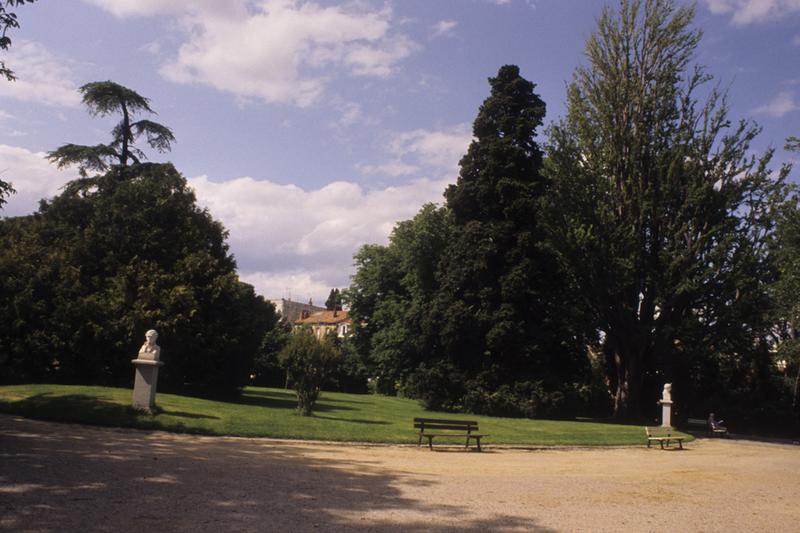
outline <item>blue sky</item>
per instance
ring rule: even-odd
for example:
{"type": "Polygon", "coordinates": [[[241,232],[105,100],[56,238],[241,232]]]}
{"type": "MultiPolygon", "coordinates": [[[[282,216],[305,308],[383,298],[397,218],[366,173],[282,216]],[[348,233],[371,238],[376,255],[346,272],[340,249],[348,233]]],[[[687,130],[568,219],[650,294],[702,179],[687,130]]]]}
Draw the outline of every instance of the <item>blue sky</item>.
{"type": "MultiPolygon", "coordinates": [[[[13,46],[3,57],[20,78],[16,83],[0,83],[0,175],[18,189],[3,212],[7,217],[34,211],[39,198],[50,196],[77,173],[56,170],[42,156],[63,143],[93,144],[106,141],[115,121],[88,117],[76,89],[86,82],[111,79],[148,96],[160,122],[172,127],[178,141],[169,155],[149,154],[154,161],[172,161],[194,187],[200,203],[227,226],[241,276],[267,298],[324,301],[330,288],[348,286],[353,254],[363,243],[384,243],[395,222],[412,217],[424,202],[440,202],[446,185],[455,181],[458,161],[469,145],[471,123],[488,91],[487,79],[503,64],[518,64],[548,106],[548,122],[564,115],[565,87],[576,66],[584,62],[583,48],[604,2],[584,0],[359,0],[348,2],[288,0],[42,0],[17,9],[22,27],[11,34],[13,46]]],[[[800,133],[800,0],[699,0],[695,22],[705,33],[696,58],[730,94],[731,118],[756,120],[764,129],[753,149],[776,148],[776,166],[792,158],[782,150],[785,137],[800,133]]]]}

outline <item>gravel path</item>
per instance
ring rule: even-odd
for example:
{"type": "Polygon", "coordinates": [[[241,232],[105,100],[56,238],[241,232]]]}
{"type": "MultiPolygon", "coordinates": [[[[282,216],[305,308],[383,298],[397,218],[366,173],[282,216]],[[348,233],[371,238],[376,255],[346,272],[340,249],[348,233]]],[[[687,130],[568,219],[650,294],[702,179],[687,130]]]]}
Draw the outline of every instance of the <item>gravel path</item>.
{"type": "Polygon", "coordinates": [[[223,533],[229,531],[598,531],[797,531],[800,527],[800,446],[761,444],[732,440],[702,440],[689,443],[683,452],[644,448],[517,450],[487,446],[483,454],[444,447],[433,452],[414,446],[366,446],[198,436],[58,424],[0,415],[0,531],[31,532],[127,532],[191,531],[223,533]]]}

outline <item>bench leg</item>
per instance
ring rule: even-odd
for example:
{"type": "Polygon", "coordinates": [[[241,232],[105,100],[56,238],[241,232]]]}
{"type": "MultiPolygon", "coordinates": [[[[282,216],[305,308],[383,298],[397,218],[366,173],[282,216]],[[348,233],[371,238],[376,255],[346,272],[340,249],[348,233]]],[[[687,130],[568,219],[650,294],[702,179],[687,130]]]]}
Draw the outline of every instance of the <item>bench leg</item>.
{"type": "Polygon", "coordinates": [[[432,450],[432,442],[433,436],[425,436],[428,438],[429,444],[429,449],[432,450]]]}
{"type": "Polygon", "coordinates": [[[420,433],[418,441],[418,447],[421,446],[422,439],[424,434],[420,433]]]}
{"type": "Polygon", "coordinates": [[[481,449],[480,441],[481,437],[475,437],[478,450],[479,452],[483,451],[481,449]]]}
{"type": "Polygon", "coordinates": [[[681,449],[683,449],[682,446],[682,440],[680,440],[678,441],[679,447],[679,449],[683,450],[681,449]]]}

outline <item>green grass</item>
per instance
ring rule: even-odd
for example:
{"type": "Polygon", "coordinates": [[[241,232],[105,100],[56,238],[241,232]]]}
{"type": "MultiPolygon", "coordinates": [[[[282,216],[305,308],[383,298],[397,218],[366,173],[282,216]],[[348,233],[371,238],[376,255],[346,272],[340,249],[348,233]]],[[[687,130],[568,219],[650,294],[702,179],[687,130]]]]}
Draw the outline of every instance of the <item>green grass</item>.
{"type": "Polygon", "coordinates": [[[391,397],[323,392],[312,417],[301,417],[296,412],[296,401],[293,391],[280,389],[248,387],[241,398],[231,403],[160,393],[157,397],[158,412],[152,415],[141,413],[130,408],[132,393],[130,389],[84,386],[40,385],[0,386],[0,412],[48,420],[215,435],[390,443],[416,443],[411,421],[415,417],[471,419],[479,421],[481,433],[488,434],[484,441],[488,444],[512,444],[534,446],[569,445],[628,445],[645,443],[643,427],[587,421],[533,420],[428,412],[413,400],[391,397]]]}

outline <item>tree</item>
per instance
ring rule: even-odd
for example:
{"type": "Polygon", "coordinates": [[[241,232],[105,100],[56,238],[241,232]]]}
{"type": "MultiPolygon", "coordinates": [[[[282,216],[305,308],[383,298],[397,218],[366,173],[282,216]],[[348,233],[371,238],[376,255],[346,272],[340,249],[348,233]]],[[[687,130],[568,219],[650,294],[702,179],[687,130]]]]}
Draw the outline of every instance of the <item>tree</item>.
{"type": "MultiPolygon", "coordinates": [[[[12,43],[11,39],[7,34],[10,29],[16,29],[20,28],[16,13],[8,11],[7,6],[16,7],[35,2],[37,0],[6,0],[0,2],[0,50],[8,50],[12,43]]],[[[16,78],[13,72],[8,68],[3,60],[0,60],[0,76],[4,76],[9,81],[14,81],[16,78]]]]}
{"type": "MultiPolygon", "coordinates": [[[[7,34],[10,29],[20,28],[16,13],[8,11],[7,6],[14,7],[32,3],[36,0],[6,0],[3,2],[0,0],[0,50],[8,50],[12,43],[11,39],[7,34]]],[[[0,210],[7,202],[7,197],[15,192],[12,184],[0,179],[0,210]]],[[[9,81],[14,81],[16,78],[13,72],[6,65],[4,61],[0,58],[0,77],[4,77],[9,81]]]]}
{"type": "Polygon", "coordinates": [[[548,223],[553,244],[579,284],[587,307],[594,316],[615,397],[615,415],[635,417],[650,407],[663,381],[676,381],[676,397],[689,408],[716,394],[754,394],[768,357],[765,333],[769,326],[766,310],[771,306],[765,288],[774,275],[767,259],[767,239],[773,228],[773,210],[784,173],[774,179],[767,168],[772,152],[756,157],[748,155],[750,142],[760,130],[744,121],[732,126],[728,118],[725,97],[712,87],[704,104],[697,101],[697,94],[711,78],[699,67],[689,68],[702,33],[691,27],[695,9],[675,6],[671,0],[622,0],[617,14],[606,8],[586,46],[587,66],[578,68],[568,91],[568,116],[552,128],[547,169],[554,185],[550,193],[548,223]]]}
{"type": "Polygon", "coordinates": [[[144,164],[127,167],[123,182],[115,170],[94,179],[95,186],[88,189],[72,185],[50,201],[45,201],[34,215],[3,220],[0,229],[0,319],[5,326],[0,332],[0,374],[4,381],[73,382],[125,386],[132,380],[130,361],[148,328],[159,330],[164,367],[160,384],[169,390],[187,389],[215,395],[231,395],[247,382],[256,356],[267,334],[278,321],[273,307],[237,278],[235,259],[229,254],[224,227],[199,206],[184,177],[168,164],[144,164]]]}
{"type": "Polygon", "coordinates": [[[534,84],[520,76],[518,66],[506,65],[499,69],[497,76],[489,79],[491,93],[481,106],[473,126],[474,140],[460,163],[461,169],[457,183],[448,187],[444,194],[453,220],[453,231],[442,258],[435,304],[442,356],[475,380],[490,393],[502,385],[527,380],[542,380],[545,390],[558,390],[574,380],[583,381],[588,367],[583,336],[572,317],[569,281],[562,274],[553,254],[547,248],[539,220],[540,203],[549,185],[541,172],[543,154],[535,138],[545,114],[545,104],[534,92],[534,84]]]}
{"type": "Polygon", "coordinates": [[[143,136],[150,147],[161,153],[171,150],[171,143],[175,141],[172,131],[167,127],[147,119],[133,120],[134,115],[141,112],[154,113],[149,104],[149,100],[132,90],[110,81],[86,83],[79,90],[83,96],[83,102],[88,108],[91,115],[100,117],[112,114],[121,114],[121,120],[112,131],[112,141],[108,144],[100,144],[93,146],[66,144],[53,151],[48,153],[48,158],[60,168],[78,164],[81,175],[86,176],[88,171],[105,172],[112,166],[116,166],[121,171],[131,163],[138,164],[145,158],[145,153],[135,146],[136,140],[143,136]]]}
{"type": "Polygon", "coordinates": [[[325,304],[327,310],[342,310],[342,297],[340,292],[338,288],[333,288],[330,292],[325,304]]]}
{"type": "MultiPolygon", "coordinates": [[[[800,414],[800,339],[797,332],[800,327],[800,277],[800,199],[797,195],[797,189],[793,188],[780,209],[777,227],[774,253],[779,276],[773,288],[776,302],[777,320],[780,326],[778,357],[789,363],[788,368],[794,367],[796,372],[792,390],[792,408],[796,414],[800,414]]],[[[800,140],[796,137],[789,137],[784,148],[788,151],[800,152],[800,140]]]]}
{"type": "Polygon", "coordinates": [[[376,389],[381,393],[395,394],[421,362],[436,357],[438,339],[432,315],[431,302],[439,285],[437,278],[440,259],[451,234],[451,224],[448,210],[426,203],[414,218],[397,224],[390,235],[388,246],[364,245],[355,256],[356,272],[345,295],[354,327],[353,346],[368,364],[371,377],[377,378],[376,389]]]}
{"type": "Polygon", "coordinates": [[[341,353],[329,339],[325,338],[317,339],[309,328],[303,328],[298,331],[294,332],[280,355],[281,364],[287,369],[290,378],[294,385],[298,400],[298,412],[303,416],[310,416],[321,391],[321,387],[330,376],[341,358],[341,353]]]}

